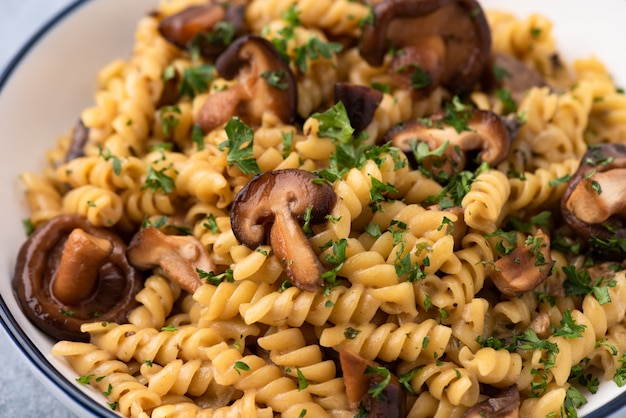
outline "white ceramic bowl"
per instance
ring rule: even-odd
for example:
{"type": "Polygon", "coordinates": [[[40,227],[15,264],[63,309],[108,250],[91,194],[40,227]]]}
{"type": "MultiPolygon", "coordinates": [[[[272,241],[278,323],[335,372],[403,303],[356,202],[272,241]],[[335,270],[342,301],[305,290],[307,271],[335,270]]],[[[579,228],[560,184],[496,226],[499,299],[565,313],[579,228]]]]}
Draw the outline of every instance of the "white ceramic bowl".
{"type": "MultiPolygon", "coordinates": [[[[0,275],[0,319],[10,337],[28,360],[34,372],[49,389],[80,416],[118,416],[109,409],[100,395],[76,383],[74,374],[64,362],[49,355],[53,342],[32,325],[21,312],[13,296],[10,284],[17,252],[25,237],[21,221],[28,214],[17,180],[19,173],[25,170],[40,171],[45,162],[45,151],[53,145],[57,136],[66,133],[78,118],[80,110],[92,104],[96,71],[115,57],[127,57],[132,46],[134,29],[139,17],[156,4],[157,0],[87,0],[77,2],[65,10],[32,38],[11,62],[0,78],[0,122],[3,150],[0,154],[0,199],[2,206],[0,245],[0,275]]],[[[626,55],[623,51],[623,41],[626,37],[626,0],[604,0],[600,3],[586,0],[482,0],[483,7],[514,11],[521,17],[539,11],[554,22],[554,33],[559,49],[568,63],[574,58],[594,55],[605,62],[618,85],[626,86],[626,55]]],[[[601,385],[598,394],[588,397],[589,403],[578,413],[581,417],[626,416],[626,388],[619,389],[611,382],[601,385]]]]}

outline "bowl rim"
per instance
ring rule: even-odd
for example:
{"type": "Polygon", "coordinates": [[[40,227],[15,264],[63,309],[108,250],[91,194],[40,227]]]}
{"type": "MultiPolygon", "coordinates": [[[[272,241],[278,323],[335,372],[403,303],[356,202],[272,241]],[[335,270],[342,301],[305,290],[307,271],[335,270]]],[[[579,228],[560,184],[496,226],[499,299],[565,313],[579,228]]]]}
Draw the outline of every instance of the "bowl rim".
{"type": "MultiPolygon", "coordinates": [[[[31,371],[43,384],[51,385],[62,392],[70,400],[83,411],[100,418],[118,418],[119,414],[94,401],[91,397],[77,388],[70,379],[52,365],[43,353],[20,326],[5,302],[5,298],[14,296],[13,294],[7,295],[0,294],[0,323],[10,341],[23,356],[24,361],[30,366],[31,371]]],[[[47,20],[31,35],[25,41],[8,61],[0,73],[0,95],[16,70],[25,58],[42,39],[54,28],[65,20],[71,14],[93,0],[73,0],[67,5],[47,20]]],[[[12,272],[5,272],[10,277],[14,276],[12,272]]]]}
{"type": "MultiPolygon", "coordinates": [[[[46,357],[21,327],[13,314],[9,309],[5,301],[5,297],[14,297],[14,295],[0,295],[0,323],[8,338],[23,356],[25,361],[29,364],[34,375],[45,383],[51,384],[58,389],[79,407],[96,417],[105,418],[119,418],[119,414],[99,403],[75,386],[71,380],[60,372],[46,357]]],[[[70,15],[83,5],[93,2],[95,0],[74,0],[46,21],[23,43],[9,60],[0,73],[0,95],[20,64],[36,45],[42,39],[55,27],[63,22],[70,15]]],[[[602,418],[626,411],[626,390],[597,409],[584,416],[586,418],[602,418]]],[[[12,277],[12,271],[4,273],[12,277]]]]}

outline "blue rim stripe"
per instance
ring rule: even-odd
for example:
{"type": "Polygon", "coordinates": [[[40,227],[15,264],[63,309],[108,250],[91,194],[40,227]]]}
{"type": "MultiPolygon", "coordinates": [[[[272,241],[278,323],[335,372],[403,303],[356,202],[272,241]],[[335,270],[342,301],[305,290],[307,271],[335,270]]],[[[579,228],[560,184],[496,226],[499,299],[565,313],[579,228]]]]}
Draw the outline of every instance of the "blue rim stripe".
{"type": "MultiPolygon", "coordinates": [[[[32,364],[36,368],[54,384],[66,393],[73,400],[88,412],[97,417],[106,418],[119,418],[119,415],[99,404],[78,389],[63,375],[53,366],[49,362],[21,328],[9,310],[1,294],[0,297],[0,323],[16,346],[32,364]]],[[[12,58],[0,75],[0,95],[3,88],[16,68],[35,45],[53,28],[74,11],[91,0],[76,0],[43,25],[20,49],[16,55],[12,58]]],[[[586,418],[603,418],[616,413],[626,407],[626,392],[584,417],[586,418]]]]}

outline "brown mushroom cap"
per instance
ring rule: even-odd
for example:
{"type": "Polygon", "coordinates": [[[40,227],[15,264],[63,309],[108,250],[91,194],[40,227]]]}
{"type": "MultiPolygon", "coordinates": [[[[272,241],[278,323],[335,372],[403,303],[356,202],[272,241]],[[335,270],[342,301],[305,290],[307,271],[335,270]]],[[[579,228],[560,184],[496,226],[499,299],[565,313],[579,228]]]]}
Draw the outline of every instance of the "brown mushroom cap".
{"type": "Polygon", "coordinates": [[[432,171],[446,171],[450,173],[463,170],[467,159],[465,152],[476,150],[480,150],[479,158],[481,162],[488,162],[492,167],[503,161],[507,156],[510,146],[509,131],[505,122],[500,116],[493,112],[485,110],[468,109],[456,114],[466,121],[466,127],[459,132],[458,126],[451,123],[446,115],[439,113],[426,120],[415,120],[396,126],[389,130],[384,139],[404,151],[415,168],[417,161],[413,158],[412,145],[413,141],[426,143],[431,152],[448,143],[444,151],[442,157],[430,156],[420,163],[432,171]]]}
{"type": "Polygon", "coordinates": [[[364,27],[360,44],[361,56],[373,66],[381,66],[385,56],[392,47],[397,52],[394,56],[391,67],[397,74],[403,73],[410,78],[416,70],[422,70],[431,81],[424,88],[428,90],[439,84],[454,91],[469,91],[479,79],[488,63],[491,44],[491,35],[487,20],[478,2],[474,0],[389,0],[373,5],[374,23],[364,27]]]}
{"type": "Polygon", "coordinates": [[[297,113],[297,90],[295,78],[288,64],[281,58],[279,53],[271,42],[259,36],[253,35],[246,35],[235,40],[216,60],[215,66],[221,76],[229,80],[237,78],[237,84],[227,89],[208,96],[196,118],[196,122],[206,133],[226,122],[233,116],[239,116],[244,122],[255,125],[259,124],[265,112],[273,113],[285,123],[292,123],[297,113]]]}
{"type": "Polygon", "coordinates": [[[252,178],[235,197],[231,212],[231,226],[237,240],[253,250],[265,242],[268,234],[270,243],[275,254],[281,260],[288,276],[298,288],[309,291],[315,291],[322,283],[323,268],[317,256],[310,246],[301,226],[305,221],[305,217],[310,209],[310,223],[315,224],[323,222],[336,203],[336,196],[332,188],[327,184],[313,181],[318,178],[314,173],[297,169],[286,169],[262,173],[252,178]]]}
{"type": "Polygon", "coordinates": [[[406,394],[404,389],[396,376],[391,373],[389,382],[383,390],[380,396],[374,398],[368,390],[379,383],[381,376],[377,374],[366,372],[368,367],[380,367],[376,363],[365,359],[351,350],[344,349],[339,352],[339,357],[346,389],[346,393],[351,408],[356,409],[361,407],[368,411],[368,417],[400,418],[405,416],[404,409],[405,411],[406,394]]]}
{"type": "Polygon", "coordinates": [[[159,24],[158,29],[160,33],[166,40],[182,49],[189,48],[195,41],[201,55],[208,59],[213,59],[226,49],[228,40],[216,35],[220,22],[228,24],[232,30],[231,37],[239,36],[243,33],[245,20],[245,4],[233,4],[229,3],[214,3],[203,5],[192,5],[175,14],[164,18],[159,24]]]}
{"type": "Polygon", "coordinates": [[[495,261],[495,265],[493,270],[489,277],[495,285],[504,295],[511,296],[516,296],[523,292],[529,291],[535,288],[540,284],[548,277],[555,262],[552,260],[550,252],[550,238],[539,228],[531,242],[526,244],[525,246],[517,247],[511,252],[495,261]]]}
{"type": "Polygon", "coordinates": [[[61,215],[40,226],[21,247],[18,256],[12,285],[16,296],[25,314],[37,327],[54,338],[84,341],[89,337],[79,329],[83,323],[98,321],[125,323],[129,311],[137,305],[134,298],[141,287],[143,281],[141,276],[128,262],[125,255],[126,245],[118,236],[109,230],[92,226],[87,220],[76,215],[61,215]]]}
{"type": "Polygon", "coordinates": [[[607,242],[614,240],[626,239],[626,187],[624,180],[626,173],[626,145],[620,144],[602,144],[590,148],[582,158],[578,169],[571,178],[561,200],[561,211],[564,219],[573,230],[582,238],[589,241],[589,245],[608,258],[622,258],[626,251],[621,250],[618,245],[607,251],[599,246],[600,241],[607,242]]]}
{"type": "Polygon", "coordinates": [[[520,399],[519,392],[516,385],[512,385],[494,397],[489,398],[477,404],[464,413],[463,418],[517,418],[519,414],[520,399]]]}
{"type": "Polygon", "coordinates": [[[168,278],[178,284],[183,289],[191,294],[202,285],[198,270],[207,273],[216,271],[215,266],[203,244],[194,236],[182,236],[166,235],[157,228],[150,226],[139,231],[133,238],[128,247],[127,254],[129,261],[134,267],[144,270],[160,267],[168,278]]]}

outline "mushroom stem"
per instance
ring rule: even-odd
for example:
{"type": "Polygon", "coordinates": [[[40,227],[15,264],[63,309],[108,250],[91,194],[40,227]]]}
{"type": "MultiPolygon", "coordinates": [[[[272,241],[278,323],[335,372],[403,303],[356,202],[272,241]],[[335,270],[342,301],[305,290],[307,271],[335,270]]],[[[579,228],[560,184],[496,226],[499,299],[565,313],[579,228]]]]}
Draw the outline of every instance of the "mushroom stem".
{"type": "Polygon", "coordinates": [[[294,280],[294,284],[299,288],[306,291],[314,291],[322,285],[322,278],[323,268],[318,258],[310,246],[300,224],[296,221],[287,205],[284,205],[281,209],[276,211],[275,215],[275,219],[270,231],[270,242],[274,252],[283,265],[288,276],[294,280]]]}
{"type": "Polygon", "coordinates": [[[113,245],[109,240],[92,235],[77,227],[69,235],[63,249],[57,272],[51,284],[52,295],[62,303],[68,305],[75,305],[90,298],[94,293],[98,285],[99,273],[100,269],[108,260],[113,250],[113,245]]]}
{"type": "Polygon", "coordinates": [[[626,189],[623,185],[623,179],[626,178],[626,168],[621,168],[602,172],[598,172],[588,177],[583,178],[576,186],[569,197],[566,202],[566,208],[572,212],[576,217],[588,224],[595,224],[604,222],[611,216],[615,214],[626,215],[626,189]]]}

